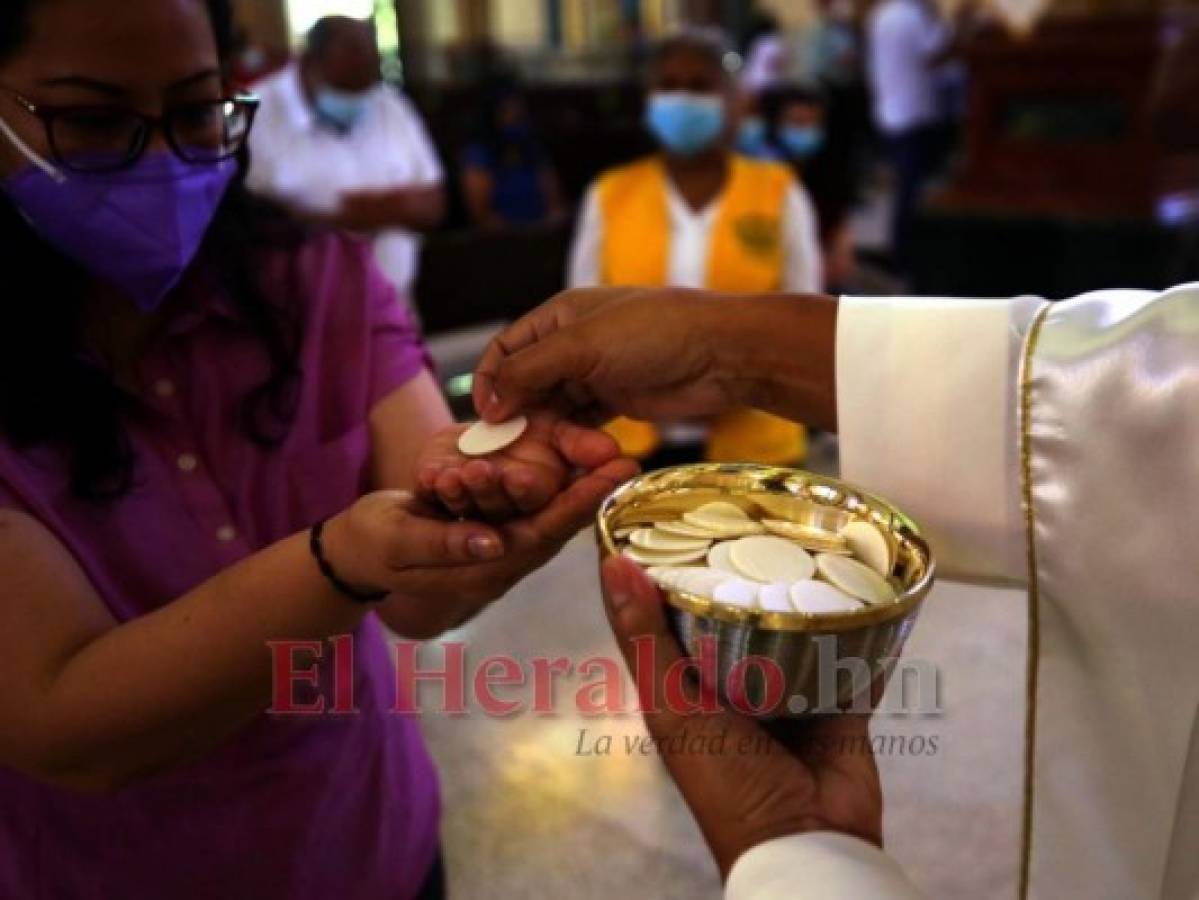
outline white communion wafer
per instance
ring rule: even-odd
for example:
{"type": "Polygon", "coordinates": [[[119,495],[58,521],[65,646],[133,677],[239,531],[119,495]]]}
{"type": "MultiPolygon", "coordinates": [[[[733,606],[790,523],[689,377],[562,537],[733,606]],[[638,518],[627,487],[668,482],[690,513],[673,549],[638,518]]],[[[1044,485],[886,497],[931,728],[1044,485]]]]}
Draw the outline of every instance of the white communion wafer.
{"type": "Polygon", "coordinates": [[[871,604],[884,603],[895,600],[896,594],[891,585],[873,569],[855,559],[827,554],[821,554],[816,557],[816,566],[821,575],[833,585],[848,594],[871,604]]]}
{"type": "Polygon", "coordinates": [[[680,590],[703,597],[712,597],[717,587],[730,577],[728,573],[707,568],[693,567],[684,570],[680,570],[674,586],[680,590]]]}
{"type": "Polygon", "coordinates": [[[682,577],[684,572],[688,571],[687,567],[657,565],[648,567],[646,571],[650,578],[662,587],[673,588],[677,586],[682,577]]]}
{"type": "Polygon", "coordinates": [[[790,589],[790,599],[796,611],[815,615],[848,612],[863,608],[863,603],[849,596],[828,583],[812,580],[794,583],[790,589]]]}
{"type": "Polygon", "coordinates": [[[738,577],[731,577],[721,582],[715,589],[713,593],[713,599],[723,603],[749,609],[756,608],[760,585],[738,577]]]}
{"type": "Polygon", "coordinates": [[[702,505],[691,511],[695,515],[704,518],[730,518],[748,520],[749,516],[742,508],[730,502],[724,501],[715,501],[702,505]]]}
{"type": "Polygon", "coordinates": [[[522,415],[503,423],[495,424],[484,422],[477,422],[462,434],[458,443],[458,449],[465,455],[475,457],[490,455],[507,447],[519,440],[528,427],[528,419],[522,415]]]}
{"type": "Polygon", "coordinates": [[[758,522],[748,519],[741,519],[730,517],[703,517],[687,512],[684,516],[684,521],[699,528],[703,528],[716,538],[728,539],[765,533],[765,528],[758,522]]]}
{"type": "Polygon", "coordinates": [[[765,533],[765,527],[749,517],[745,511],[731,503],[718,501],[706,504],[694,510],[684,513],[683,520],[686,524],[706,530],[717,537],[730,538],[765,533]]]}
{"type": "Polygon", "coordinates": [[[642,549],[673,552],[675,551],[706,550],[711,543],[711,539],[681,537],[662,532],[654,528],[643,528],[635,531],[629,536],[629,540],[632,545],[642,549]]]}
{"type": "Polygon", "coordinates": [[[624,555],[643,566],[680,566],[703,560],[706,552],[702,549],[690,551],[653,551],[627,545],[623,550],[624,555]]]}
{"type": "Polygon", "coordinates": [[[763,519],[762,524],[769,532],[793,541],[808,550],[846,554],[851,553],[847,540],[840,534],[816,527],[777,519],[763,519]]]}
{"type": "Polygon", "coordinates": [[[884,577],[890,574],[894,562],[891,546],[884,534],[875,526],[867,522],[858,521],[847,524],[840,532],[857,558],[884,577]]]}
{"type": "Polygon", "coordinates": [[[734,575],[740,574],[729,556],[732,545],[730,540],[712,545],[707,554],[707,563],[710,568],[734,575]]]}
{"type": "Polygon", "coordinates": [[[774,535],[746,537],[732,542],[729,555],[735,569],[745,577],[765,583],[801,581],[812,577],[816,567],[810,555],[800,547],[785,539],[774,535]]]}
{"type": "Polygon", "coordinates": [[[758,605],[763,611],[770,612],[786,613],[795,612],[790,597],[791,584],[777,582],[761,586],[759,590],[758,599],[758,605]]]}
{"type": "Polygon", "coordinates": [[[718,537],[711,530],[699,527],[680,521],[655,523],[654,528],[661,532],[681,537],[704,538],[713,538],[718,537]]]}

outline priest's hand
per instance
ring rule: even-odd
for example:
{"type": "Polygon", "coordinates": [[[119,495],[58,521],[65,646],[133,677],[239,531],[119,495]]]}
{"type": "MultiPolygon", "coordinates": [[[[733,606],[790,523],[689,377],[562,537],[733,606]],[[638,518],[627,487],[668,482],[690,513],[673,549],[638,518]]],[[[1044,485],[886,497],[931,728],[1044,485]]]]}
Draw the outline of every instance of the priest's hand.
{"type": "MultiPolygon", "coordinates": [[[[662,750],[664,762],[697,820],[724,877],[745,851],[773,839],[813,831],[833,831],[857,837],[879,846],[882,842],[882,793],[877,767],[869,744],[869,716],[849,713],[771,723],[767,726],[728,711],[681,714],[667,709],[643,710],[648,730],[662,750]],[[703,736],[726,735],[723,741],[704,741],[703,736]]],[[[654,680],[652,696],[664,697],[668,669],[682,657],[681,649],[668,629],[659,592],[636,565],[618,555],[606,560],[602,572],[607,613],[623,654],[635,677],[654,680]],[[635,665],[635,639],[653,642],[653,665],[648,673],[635,665]]],[[[650,686],[638,684],[640,695],[650,686]]]]}
{"type": "Polygon", "coordinates": [[[476,370],[474,397],[479,414],[496,423],[528,409],[544,406],[602,418],[620,414],[649,419],[707,417],[737,406],[753,406],[829,429],[835,426],[833,358],[837,303],[832,298],[815,296],[735,296],[683,290],[631,288],[568,290],[515,323],[492,342],[476,370]]]}

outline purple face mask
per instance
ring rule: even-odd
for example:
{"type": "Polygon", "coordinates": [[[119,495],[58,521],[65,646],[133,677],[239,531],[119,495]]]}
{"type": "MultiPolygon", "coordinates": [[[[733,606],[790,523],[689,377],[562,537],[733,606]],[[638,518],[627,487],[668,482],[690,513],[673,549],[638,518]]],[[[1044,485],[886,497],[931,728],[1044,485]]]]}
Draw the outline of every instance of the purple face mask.
{"type": "Polygon", "coordinates": [[[134,168],[104,174],[64,174],[56,178],[51,167],[35,163],[7,179],[1,187],[41,237],[99,278],[126,293],[143,312],[157,310],[192,262],[237,167],[232,159],[216,164],[190,164],[166,153],[145,156],[134,168]]]}

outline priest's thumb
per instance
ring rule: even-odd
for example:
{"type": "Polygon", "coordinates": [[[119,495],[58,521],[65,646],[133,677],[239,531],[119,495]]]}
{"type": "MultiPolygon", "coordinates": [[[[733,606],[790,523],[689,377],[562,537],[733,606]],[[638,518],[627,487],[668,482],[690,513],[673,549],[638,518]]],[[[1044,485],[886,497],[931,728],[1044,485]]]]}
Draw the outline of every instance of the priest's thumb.
{"type": "MultiPolygon", "coordinates": [[[[634,677],[642,681],[648,678],[655,684],[661,684],[667,670],[682,658],[682,650],[669,628],[665,615],[663,598],[655,585],[635,563],[619,554],[614,554],[605,561],[601,569],[601,575],[608,618],[620,649],[634,677]],[[653,663],[646,672],[645,659],[638,659],[637,643],[650,645],[653,654],[645,654],[653,663]]],[[[638,688],[643,690],[650,685],[639,683],[638,688]]]]}

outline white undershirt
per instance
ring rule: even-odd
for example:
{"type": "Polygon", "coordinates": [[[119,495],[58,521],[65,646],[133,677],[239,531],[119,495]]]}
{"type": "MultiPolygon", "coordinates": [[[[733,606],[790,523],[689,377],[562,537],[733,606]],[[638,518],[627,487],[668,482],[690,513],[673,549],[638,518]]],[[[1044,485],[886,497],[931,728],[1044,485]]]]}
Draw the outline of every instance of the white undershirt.
{"type": "Polygon", "coordinates": [[[707,261],[713,232],[720,210],[719,197],[697,212],[693,210],[678,192],[673,183],[668,180],[667,185],[668,214],[672,232],[672,238],[668,272],[668,279],[672,286],[701,289],[705,286],[707,274],[707,261]]]}
{"type": "MultiPolygon", "coordinates": [[[[667,205],[671,231],[667,279],[670,286],[700,289],[706,286],[711,247],[723,197],[719,197],[702,210],[693,211],[668,178],[667,183],[667,205]]],[[[784,260],[781,290],[791,293],[817,293],[823,290],[823,266],[816,215],[806,190],[796,183],[787,190],[781,222],[784,260]]],[[[603,220],[597,189],[594,185],[587,194],[571,254],[568,277],[571,288],[600,286],[603,231],[603,220]]]]}

